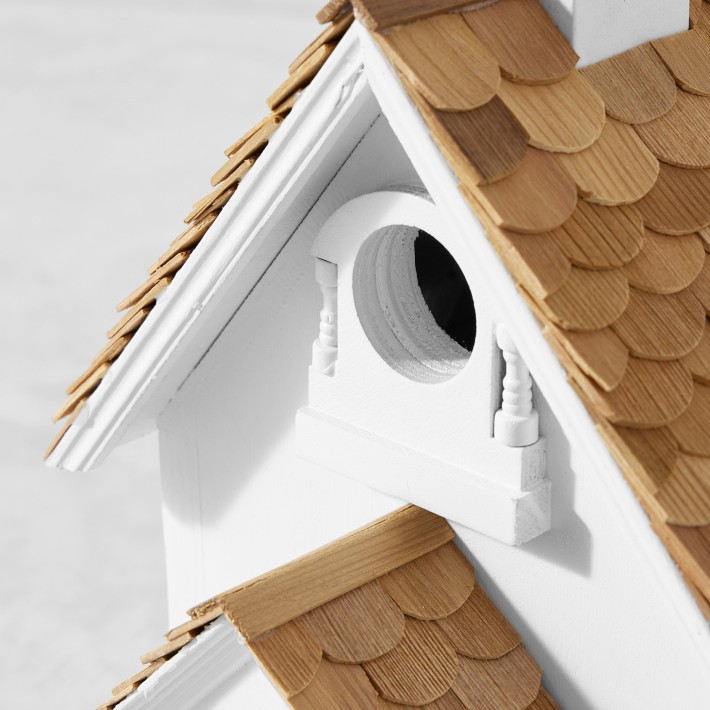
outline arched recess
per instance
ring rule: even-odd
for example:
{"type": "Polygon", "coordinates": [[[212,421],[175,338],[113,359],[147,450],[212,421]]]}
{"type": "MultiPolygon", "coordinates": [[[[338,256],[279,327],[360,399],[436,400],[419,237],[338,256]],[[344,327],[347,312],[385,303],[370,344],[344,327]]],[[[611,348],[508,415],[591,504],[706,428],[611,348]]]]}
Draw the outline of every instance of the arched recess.
{"type": "Polygon", "coordinates": [[[505,446],[493,438],[493,420],[500,398],[502,358],[496,342],[490,297],[471,275],[476,271],[463,244],[449,233],[448,221],[425,192],[407,187],[363,195],[345,204],[326,221],[310,249],[316,261],[316,277],[324,296],[309,383],[309,404],[297,417],[297,447],[303,458],[513,544],[530,539],[549,529],[549,482],[544,479],[544,442],[516,448],[505,446]],[[425,300],[418,281],[415,243],[423,234],[432,239],[460,269],[475,310],[475,335],[470,352],[439,324],[425,300]]]}

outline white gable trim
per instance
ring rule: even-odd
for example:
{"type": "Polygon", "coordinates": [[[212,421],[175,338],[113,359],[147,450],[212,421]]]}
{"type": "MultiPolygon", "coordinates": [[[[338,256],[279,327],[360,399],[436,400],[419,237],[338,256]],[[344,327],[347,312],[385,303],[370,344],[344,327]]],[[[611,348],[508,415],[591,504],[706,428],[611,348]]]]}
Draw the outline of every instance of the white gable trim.
{"type": "Polygon", "coordinates": [[[168,289],[162,294],[150,316],[113,366],[46,463],[51,466],[73,470],[86,470],[98,464],[116,444],[153,427],[155,419],[256,283],[330,179],[380,112],[362,73],[362,64],[356,35],[352,29],[342,38],[329,60],[297,102],[293,110],[208,233],[168,289]]]}
{"type": "Polygon", "coordinates": [[[254,659],[238,633],[225,617],[220,617],[140,685],[136,691],[117,706],[121,710],[196,710],[202,706],[201,702],[231,678],[238,675],[254,659]]]}
{"type": "Polygon", "coordinates": [[[367,77],[384,113],[434,201],[449,218],[451,228],[465,236],[480,263],[485,265],[480,274],[487,288],[498,295],[502,323],[514,325],[516,343],[535,380],[558,418],[571,445],[579,450],[599,473],[598,482],[606,488],[606,498],[621,511],[632,536],[637,541],[640,554],[646,555],[661,587],[676,610],[679,620],[692,636],[705,663],[710,664],[710,629],[666,549],[651,528],[647,517],[597,431],[591,418],[567,380],[566,373],[543,336],[540,328],[518,291],[510,275],[486,237],[480,224],[458,189],[458,181],[431,137],[427,128],[396,76],[391,66],[365,28],[357,24],[367,77]]]}

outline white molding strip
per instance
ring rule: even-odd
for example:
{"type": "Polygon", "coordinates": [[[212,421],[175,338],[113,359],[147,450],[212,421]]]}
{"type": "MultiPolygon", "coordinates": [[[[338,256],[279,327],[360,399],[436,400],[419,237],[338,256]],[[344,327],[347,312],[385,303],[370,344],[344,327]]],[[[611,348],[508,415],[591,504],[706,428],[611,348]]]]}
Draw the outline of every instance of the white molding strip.
{"type": "Polygon", "coordinates": [[[511,545],[521,545],[549,530],[551,486],[550,480],[541,479],[522,490],[496,482],[494,474],[488,479],[386,439],[310,408],[302,408],[297,415],[297,452],[303,458],[387,494],[422,507],[443,517],[511,545]]]}
{"type": "Polygon", "coordinates": [[[341,40],[332,55],[297,102],[293,110],[189,260],[159,300],[148,319],[113,366],[47,462],[50,466],[72,470],[86,470],[99,463],[111,448],[136,432],[143,433],[164,407],[288,239],[297,224],[273,225],[275,219],[302,218],[352,149],[378,115],[378,108],[362,74],[361,56],[355,32],[351,29],[341,40]]]}
{"type": "Polygon", "coordinates": [[[464,237],[484,267],[479,275],[487,288],[498,295],[503,322],[515,325],[516,339],[519,349],[535,380],[562,426],[571,446],[575,447],[598,473],[596,480],[607,489],[607,497],[620,511],[638,545],[639,553],[646,556],[661,588],[665,589],[669,603],[675,606],[679,620],[695,640],[700,655],[710,665],[710,627],[704,619],[672,559],[658,537],[650,527],[648,519],[596,429],[591,418],[569,383],[565,372],[543,336],[540,328],[518,291],[511,277],[488,240],[474,214],[458,190],[458,181],[433,141],[426,126],[385,58],[367,31],[357,23],[367,77],[386,117],[435,202],[450,219],[451,228],[464,237]]]}
{"type": "Polygon", "coordinates": [[[136,691],[116,707],[121,710],[199,710],[202,701],[229,679],[239,674],[254,659],[238,633],[227,619],[222,615],[138,687],[136,691]]]}

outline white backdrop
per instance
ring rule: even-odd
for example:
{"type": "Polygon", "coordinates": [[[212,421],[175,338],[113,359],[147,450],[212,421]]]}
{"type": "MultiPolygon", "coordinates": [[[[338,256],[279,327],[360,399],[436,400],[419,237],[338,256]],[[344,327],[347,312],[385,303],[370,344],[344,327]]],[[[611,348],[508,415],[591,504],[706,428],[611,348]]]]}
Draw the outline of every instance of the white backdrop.
{"type": "Polygon", "coordinates": [[[55,431],[48,419],[62,400],[62,390],[89,363],[116,318],[113,306],[143,279],[147,267],[182,229],[181,218],[209,188],[208,178],[221,162],[221,151],[265,113],[265,99],[285,76],[287,65],[320,30],[312,17],[322,3],[314,0],[0,0],[0,313],[4,328],[0,350],[0,627],[0,706],[19,710],[37,710],[42,707],[90,709],[109,697],[112,687],[139,668],[138,656],[159,644],[165,627],[165,582],[160,521],[157,445],[153,436],[117,449],[103,467],[87,474],[60,473],[43,467],[40,457],[55,431]]]}

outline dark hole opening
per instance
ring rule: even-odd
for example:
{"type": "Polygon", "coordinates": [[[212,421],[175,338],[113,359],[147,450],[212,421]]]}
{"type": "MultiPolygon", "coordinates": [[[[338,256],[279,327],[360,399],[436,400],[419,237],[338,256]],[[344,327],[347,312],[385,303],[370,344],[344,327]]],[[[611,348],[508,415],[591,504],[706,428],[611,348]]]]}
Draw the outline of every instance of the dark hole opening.
{"type": "Polygon", "coordinates": [[[472,295],[461,269],[448,251],[437,240],[427,233],[420,230],[414,243],[415,257],[415,266],[419,286],[424,299],[436,322],[447,335],[468,351],[472,351],[476,335],[476,317],[472,295]]]}

